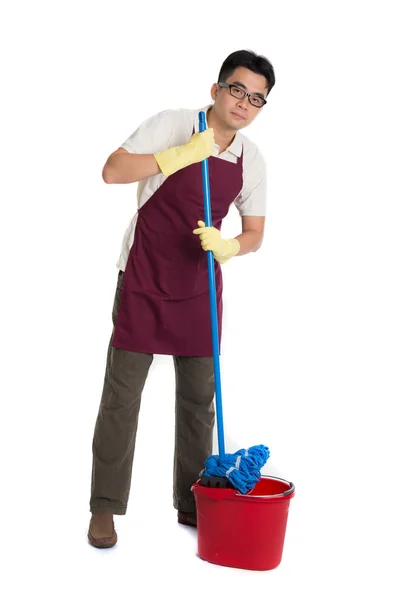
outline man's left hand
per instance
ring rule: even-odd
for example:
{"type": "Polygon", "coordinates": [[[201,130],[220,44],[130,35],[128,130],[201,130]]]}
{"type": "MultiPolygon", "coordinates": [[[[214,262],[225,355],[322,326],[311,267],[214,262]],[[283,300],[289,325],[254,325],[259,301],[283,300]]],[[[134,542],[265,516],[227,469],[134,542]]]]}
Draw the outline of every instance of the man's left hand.
{"type": "Polygon", "coordinates": [[[192,232],[200,237],[202,248],[206,251],[212,251],[215,259],[224,265],[229,259],[238,254],[240,250],[240,243],[236,238],[228,239],[223,239],[219,230],[213,227],[206,227],[204,221],[198,221],[199,228],[196,229],[192,232]]]}

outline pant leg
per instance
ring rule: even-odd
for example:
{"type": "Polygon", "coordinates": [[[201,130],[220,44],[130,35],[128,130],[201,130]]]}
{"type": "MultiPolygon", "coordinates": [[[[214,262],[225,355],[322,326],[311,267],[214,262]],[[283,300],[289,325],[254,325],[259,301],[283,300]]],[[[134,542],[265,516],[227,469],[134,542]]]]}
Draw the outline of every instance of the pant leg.
{"type": "Polygon", "coordinates": [[[214,366],[212,357],[175,357],[174,361],[176,380],[175,438],[173,500],[175,509],[188,512],[195,512],[196,508],[194,495],[191,489],[192,484],[198,480],[200,472],[204,467],[204,462],[212,453],[215,412],[213,400],[214,396],[214,366]]]}
{"type": "MultiPolygon", "coordinates": [[[[108,509],[119,515],[126,513],[130,490],[132,467],[142,391],[153,359],[153,355],[131,352],[112,347],[112,335],[108,347],[106,367],[102,395],[94,432],[92,447],[93,456],[90,507],[92,513],[108,509]]],[[[114,326],[118,312],[123,275],[120,271],[114,301],[112,317],[114,326]]]]}

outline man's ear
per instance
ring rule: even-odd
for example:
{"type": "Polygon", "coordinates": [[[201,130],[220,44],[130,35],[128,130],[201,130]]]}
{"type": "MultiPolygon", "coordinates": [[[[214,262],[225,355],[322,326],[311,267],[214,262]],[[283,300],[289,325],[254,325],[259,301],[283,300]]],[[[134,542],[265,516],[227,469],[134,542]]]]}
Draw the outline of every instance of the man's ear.
{"type": "Polygon", "coordinates": [[[220,88],[219,87],[217,83],[214,83],[212,86],[210,91],[212,100],[216,101],[217,94],[220,88]]]}

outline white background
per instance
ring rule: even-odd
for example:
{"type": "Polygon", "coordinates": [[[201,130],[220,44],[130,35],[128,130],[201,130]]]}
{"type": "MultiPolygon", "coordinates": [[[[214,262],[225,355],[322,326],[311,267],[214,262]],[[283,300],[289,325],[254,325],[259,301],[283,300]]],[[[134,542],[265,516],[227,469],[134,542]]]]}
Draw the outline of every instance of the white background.
{"type": "MultiPolygon", "coordinates": [[[[81,597],[266,598],[398,598],[398,481],[399,321],[399,43],[394,1],[368,2],[188,2],[139,3],[124,1],[37,2],[10,2],[0,14],[2,69],[1,118],[1,257],[2,267],[1,483],[2,597],[57,599],[81,597]],[[136,185],[106,186],[100,176],[105,160],[147,117],[166,108],[197,108],[206,104],[223,60],[231,52],[244,47],[265,55],[275,67],[277,81],[265,109],[245,133],[259,145],[268,163],[268,202],[265,241],[259,252],[232,260],[225,267],[225,309],[223,351],[221,360],[226,451],[262,443],[270,447],[271,456],[264,470],[294,481],[297,494],[291,502],[282,563],[275,571],[255,572],[217,567],[197,558],[196,532],[177,525],[172,503],[174,376],[171,357],[156,357],[144,390],[128,514],[115,520],[120,542],[112,551],[98,551],[87,544],[92,434],[101,394],[116,278],[116,263],[125,229],[136,209],[136,185]]],[[[240,233],[239,214],[231,212],[223,225],[226,236],[240,233]]]]}

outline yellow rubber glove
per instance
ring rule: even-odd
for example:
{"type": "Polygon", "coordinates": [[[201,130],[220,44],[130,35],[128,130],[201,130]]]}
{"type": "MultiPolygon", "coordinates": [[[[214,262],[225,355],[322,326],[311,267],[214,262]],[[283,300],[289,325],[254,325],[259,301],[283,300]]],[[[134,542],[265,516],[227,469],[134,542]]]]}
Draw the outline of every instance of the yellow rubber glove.
{"type": "Polygon", "coordinates": [[[189,141],[183,145],[174,147],[155,153],[154,156],[163,175],[167,177],[179,170],[189,165],[203,160],[211,156],[213,150],[213,146],[215,142],[213,128],[209,128],[204,131],[193,134],[189,141]]]}
{"type": "Polygon", "coordinates": [[[196,229],[192,232],[200,237],[202,247],[205,251],[210,250],[212,251],[216,260],[224,265],[229,259],[238,254],[240,248],[240,244],[238,240],[234,238],[230,239],[223,239],[219,230],[213,227],[206,227],[204,221],[198,221],[199,228],[196,229]]]}

